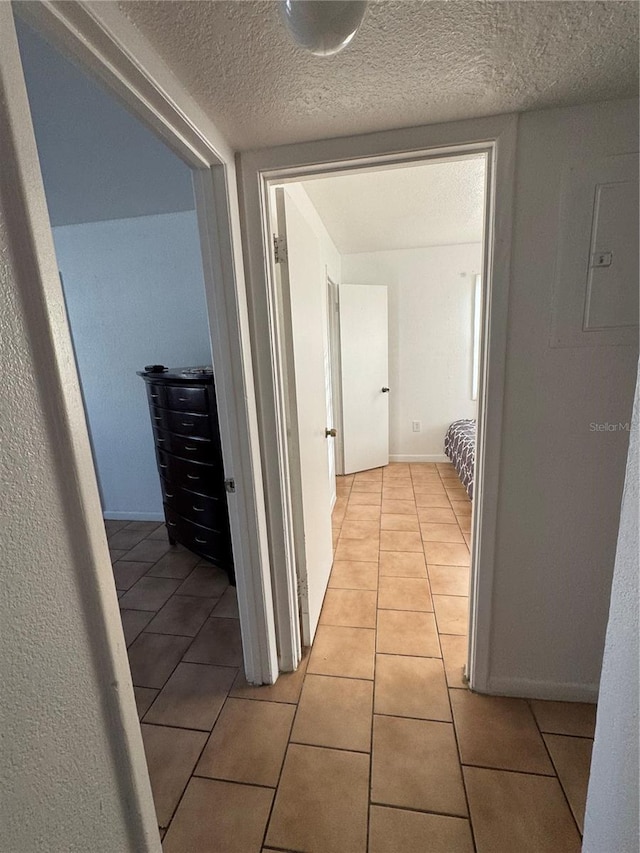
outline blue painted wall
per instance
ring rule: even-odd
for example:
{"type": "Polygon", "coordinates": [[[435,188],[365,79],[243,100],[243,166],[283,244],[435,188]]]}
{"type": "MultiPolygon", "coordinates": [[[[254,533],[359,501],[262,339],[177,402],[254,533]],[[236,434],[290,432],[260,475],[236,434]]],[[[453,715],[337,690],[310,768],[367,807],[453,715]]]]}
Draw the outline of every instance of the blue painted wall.
{"type": "Polygon", "coordinates": [[[177,366],[211,364],[211,356],[199,241],[190,169],[95,83],[25,26],[19,25],[19,38],[43,177],[87,417],[104,512],[110,518],[161,519],[162,504],[144,383],[135,373],[151,362],[177,366]]]}
{"type": "Polygon", "coordinates": [[[17,25],[20,49],[52,225],[62,225],[195,209],[189,168],[95,81],[64,57],[31,29],[18,20],[17,25]]]}

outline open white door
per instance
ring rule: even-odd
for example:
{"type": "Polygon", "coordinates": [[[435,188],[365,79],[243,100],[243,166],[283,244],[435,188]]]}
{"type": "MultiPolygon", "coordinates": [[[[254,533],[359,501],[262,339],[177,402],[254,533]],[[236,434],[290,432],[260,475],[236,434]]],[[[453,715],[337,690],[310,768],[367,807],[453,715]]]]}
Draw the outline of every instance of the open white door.
{"type": "Polygon", "coordinates": [[[286,246],[286,251],[279,251],[276,268],[281,290],[281,314],[287,346],[286,361],[291,493],[295,523],[296,555],[301,613],[303,644],[310,645],[314,637],[332,565],[331,496],[327,442],[334,439],[325,435],[327,424],[325,361],[326,333],[326,281],[320,245],[317,236],[286,191],[281,188],[276,190],[276,207],[279,247],[286,246]]]}
{"type": "Polygon", "coordinates": [[[389,411],[388,364],[388,327],[387,288],[383,286],[341,284],[340,289],[340,351],[341,355],[344,474],[387,465],[389,461],[389,411]]]}

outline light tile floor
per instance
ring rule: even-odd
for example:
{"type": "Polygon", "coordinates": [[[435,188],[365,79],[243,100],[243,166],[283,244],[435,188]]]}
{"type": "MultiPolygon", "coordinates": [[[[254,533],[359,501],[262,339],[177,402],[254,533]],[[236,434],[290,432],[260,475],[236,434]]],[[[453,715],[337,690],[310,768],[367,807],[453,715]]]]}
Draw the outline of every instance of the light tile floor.
{"type": "Polygon", "coordinates": [[[236,601],[225,575],[182,549],[170,549],[162,525],[106,522],[164,853],[303,853],[571,853],[579,851],[596,706],[479,696],[468,692],[461,677],[466,651],[471,506],[451,464],[393,465],[341,478],[333,518],[335,561],[314,645],[296,673],[282,675],[275,686],[255,688],[243,677],[236,601]]]}

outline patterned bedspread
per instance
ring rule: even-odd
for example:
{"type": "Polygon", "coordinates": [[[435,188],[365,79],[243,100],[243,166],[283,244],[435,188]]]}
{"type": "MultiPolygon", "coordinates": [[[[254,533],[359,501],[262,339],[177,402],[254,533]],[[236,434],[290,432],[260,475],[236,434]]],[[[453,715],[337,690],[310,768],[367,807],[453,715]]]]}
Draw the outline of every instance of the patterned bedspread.
{"type": "Polygon", "coordinates": [[[475,460],[475,443],[476,423],[475,419],[466,419],[453,422],[448,429],[444,441],[444,452],[451,460],[470,498],[473,499],[474,472],[475,460]]]}

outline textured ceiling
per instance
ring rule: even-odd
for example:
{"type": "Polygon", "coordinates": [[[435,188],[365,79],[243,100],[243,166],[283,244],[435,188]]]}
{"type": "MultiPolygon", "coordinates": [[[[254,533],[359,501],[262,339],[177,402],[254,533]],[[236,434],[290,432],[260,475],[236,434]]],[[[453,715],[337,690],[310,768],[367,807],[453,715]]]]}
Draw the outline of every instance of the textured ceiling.
{"type": "Polygon", "coordinates": [[[302,184],[340,252],[344,254],[478,242],[482,240],[484,188],[484,156],[443,161],[416,166],[397,168],[316,179],[302,184]]]}
{"type": "Polygon", "coordinates": [[[387,0],[371,2],[359,33],[347,50],[331,58],[314,57],[294,46],[283,26],[274,0],[171,2],[152,0],[127,0],[116,4],[154,46],[180,80],[236,148],[243,149],[338,136],[500,113],[635,95],[638,81],[638,4],[634,2],[539,2],[532,0],[517,2],[387,0]]]}

